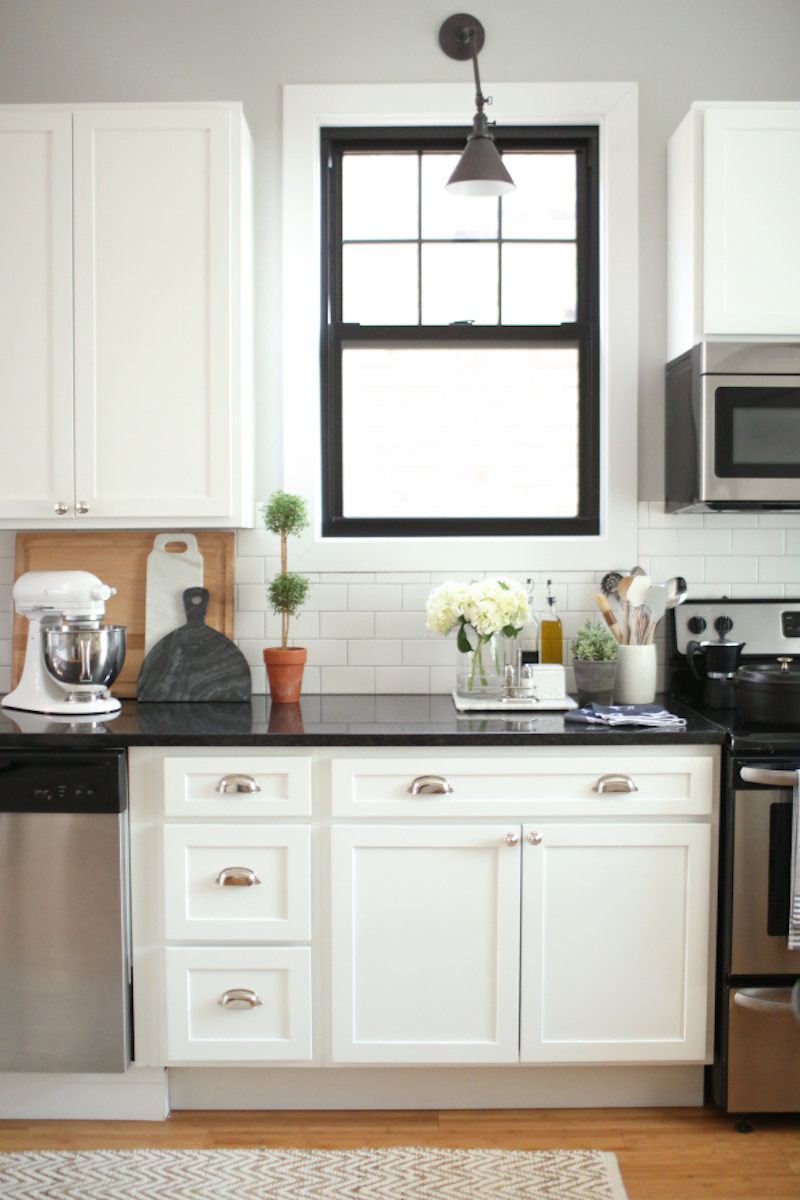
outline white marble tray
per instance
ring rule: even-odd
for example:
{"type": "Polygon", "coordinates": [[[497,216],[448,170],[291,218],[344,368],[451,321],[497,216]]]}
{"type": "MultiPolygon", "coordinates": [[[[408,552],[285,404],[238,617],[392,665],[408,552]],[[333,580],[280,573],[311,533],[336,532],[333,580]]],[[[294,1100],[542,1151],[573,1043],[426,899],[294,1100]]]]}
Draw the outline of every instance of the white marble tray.
{"type": "Polygon", "coordinates": [[[478,697],[465,697],[453,691],[452,698],[455,706],[458,711],[470,712],[475,711],[494,711],[499,712],[522,711],[556,712],[572,710],[578,707],[577,702],[567,695],[564,699],[539,700],[532,698],[511,698],[501,697],[497,699],[489,699],[478,697]]]}

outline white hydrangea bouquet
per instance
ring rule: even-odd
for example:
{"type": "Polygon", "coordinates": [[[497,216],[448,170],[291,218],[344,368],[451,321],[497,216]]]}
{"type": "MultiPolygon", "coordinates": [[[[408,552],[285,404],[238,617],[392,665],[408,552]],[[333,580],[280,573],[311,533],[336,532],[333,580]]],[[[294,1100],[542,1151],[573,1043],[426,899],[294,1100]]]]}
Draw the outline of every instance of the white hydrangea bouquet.
{"type": "Polygon", "coordinates": [[[497,578],[467,584],[449,581],[443,583],[432,591],[426,603],[427,629],[445,636],[458,626],[457,645],[461,654],[471,656],[466,686],[470,692],[475,685],[476,671],[483,688],[489,685],[488,675],[499,675],[496,646],[494,640],[497,635],[507,638],[516,638],[531,615],[527,593],[521,585],[512,580],[497,578]],[[488,650],[489,665],[484,661],[484,648],[488,650]]]}

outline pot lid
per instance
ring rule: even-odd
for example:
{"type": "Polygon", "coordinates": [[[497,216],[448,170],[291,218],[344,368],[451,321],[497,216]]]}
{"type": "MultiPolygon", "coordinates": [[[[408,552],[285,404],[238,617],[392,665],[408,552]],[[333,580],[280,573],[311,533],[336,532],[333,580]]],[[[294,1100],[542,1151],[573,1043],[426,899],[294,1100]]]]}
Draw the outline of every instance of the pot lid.
{"type": "Polygon", "coordinates": [[[800,688],[800,661],[796,662],[791,657],[781,657],[776,662],[756,666],[752,665],[741,666],[736,673],[735,678],[736,683],[751,687],[796,689],[800,688]]]}

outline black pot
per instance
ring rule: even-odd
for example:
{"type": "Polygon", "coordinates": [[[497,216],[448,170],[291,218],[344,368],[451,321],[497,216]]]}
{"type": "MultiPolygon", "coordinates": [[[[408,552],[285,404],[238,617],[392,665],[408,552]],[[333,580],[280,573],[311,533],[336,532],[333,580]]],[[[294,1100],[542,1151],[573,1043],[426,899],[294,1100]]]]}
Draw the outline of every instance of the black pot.
{"type": "Polygon", "coordinates": [[[769,726],[776,729],[785,728],[800,728],[800,666],[793,666],[791,659],[786,658],[775,664],[739,667],[734,679],[737,718],[747,725],[769,726]]]}

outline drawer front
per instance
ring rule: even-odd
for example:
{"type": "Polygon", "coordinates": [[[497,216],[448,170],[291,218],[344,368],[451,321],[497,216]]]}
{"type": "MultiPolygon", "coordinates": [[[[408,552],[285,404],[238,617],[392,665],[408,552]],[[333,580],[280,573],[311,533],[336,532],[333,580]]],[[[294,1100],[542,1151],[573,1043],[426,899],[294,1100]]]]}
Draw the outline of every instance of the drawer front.
{"type": "Polygon", "coordinates": [[[231,756],[221,757],[165,757],[164,762],[164,790],[165,812],[168,817],[214,817],[251,819],[274,816],[303,816],[311,813],[310,758],[231,756]]]}
{"type": "Polygon", "coordinates": [[[169,1062],[308,1061],[312,1056],[310,950],[306,947],[276,948],[236,948],[200,947],[166,949],[167,1031],[167,1057],[169,1062]]]}
{"type": "Polygon", "coordinates": [[[334,817],[494,816],[500,813],[511,815],[604,816],[705,815],[711,812],[714,760],[710,757],[635,757],[622,755],[615,757],[586,757],[578,756],[520,759],[449,758],[389,759],[337,759],[332,761],[332,804],[334,817]]]}
{"type": "Polygon", "coordinates": [[[228,827],[183,824],[164,826],[165,932],[167,940],[240,941],[301,941],[310,939],[310,830],[305,826],[276,826],[236,824],[228,827]]]}

